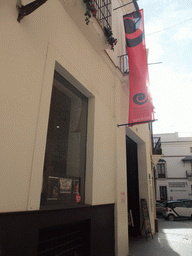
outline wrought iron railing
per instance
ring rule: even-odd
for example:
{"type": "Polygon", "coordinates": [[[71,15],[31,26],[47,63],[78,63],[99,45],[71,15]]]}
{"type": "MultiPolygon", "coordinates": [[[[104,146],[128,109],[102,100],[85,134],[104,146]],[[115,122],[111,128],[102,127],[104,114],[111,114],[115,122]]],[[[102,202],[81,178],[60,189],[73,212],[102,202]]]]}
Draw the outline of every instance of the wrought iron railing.
{"type": "Polygon", "coordinates": [[[152,141],[153,154],[155,154],[159,155],[160,154],[161,155],[162,154],[161,141],[161,137],[154,137],[153,136],[152,141]]]}
{"type": "Polygon", "coordinates": [[[119,60],[119,67],[122,73],[124,74],[128,74],[129,72],[128,56],[127,54],[126,54],[118,56],[119,60]]]}
{"type": "Polygon", "coordinates": [[[186,177],[192,177],[192,172],[190,171],[186,171],[186,177]]]}
{"type": "Polygon", "coordinates": [[[111,14],[112,10],[111,0],[93,0],[94,3],[97,10],[96,17],[99,22],[103,28],[105,27],[111,30],[112,24],[112,18],[111,14]]]}
{"type": "Polygon", "coordinates": [[[159,173],[158,174],[158,178],[166,178],[166,174],[164,172],[163,174],[159,173]]]}

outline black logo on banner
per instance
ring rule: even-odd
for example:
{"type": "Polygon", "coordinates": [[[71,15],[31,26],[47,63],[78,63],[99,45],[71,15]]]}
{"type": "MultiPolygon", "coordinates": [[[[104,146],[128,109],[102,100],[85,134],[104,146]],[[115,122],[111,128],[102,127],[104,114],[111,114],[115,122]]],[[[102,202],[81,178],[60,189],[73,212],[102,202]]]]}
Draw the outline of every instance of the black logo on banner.
{"type": "Polygon", "coordinates": [[[143,93],[137,93],[139,94],[135,94],[133,97],[133,100],[135,104],[140,105],[141,105],[145,104],[148,100],[148,97],[146,100],[146,95],[143,93]]]}
{"type": "Polygon", "coordinates": [[[144,37],[144,33],[141,14],[139,13],[141,12],[137,11],[131,14],[127,15],[124,16],[124,24],[126,36],[126,42],[128,47],[134,47],[138,45],[142,42],[144,37]],[[134,32],[135,34],[135,38],[130,37],[129,35],[133,34],[134,32]],[[136,33],[137,32],[139,33],[136,33]]]}

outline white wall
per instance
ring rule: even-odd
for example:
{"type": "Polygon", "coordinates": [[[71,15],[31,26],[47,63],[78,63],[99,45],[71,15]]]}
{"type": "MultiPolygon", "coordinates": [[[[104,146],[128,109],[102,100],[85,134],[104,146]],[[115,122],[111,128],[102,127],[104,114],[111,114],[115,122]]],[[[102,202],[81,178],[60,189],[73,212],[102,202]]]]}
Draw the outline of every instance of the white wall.
{"type": "Polygon", "coordinates": [[[192,199],[192,191],[191,189],[192,181],[189,181],[185,179],[168,179],[170,180],[162,179],[158,179],[156,183],[156,199],[158,200],[162,199],[160,197],[160,186],[167,186],[168,201],[169,200],[186,199],[192,199]],[[170,186],[169,182],[170,183],[177,183],[180,182],[184,183],[184,187],[176,187],[170,186]]]}
{"type": "Polygon", "coordinates": [[[46,16],[39,25],[38,22],[40,18],[39,13],[36,19],[28,19],[20,24],[17,21],[16,1],[9,0],[1,2],[0,18],[1,22],[0,33],[2,38],[0,51],[1,57],[0,67],[1,71],[1,121],[0,125],[1,135],[1,179],[0,184],[1,198],[0,207],[1,211],[13,211],[26,210],[31,176],[31,170],[33,161],[34,145],[35,141],[37,120],[39,112],[39,108],[43,77],[47,49],[48,33],[47,28],[48,17],[46,16]]]}
{"type": "Polygon", "coordinates": [[[186,178],[186,170],[185,165],[181,159],[181,157],[165,157],[164,160],[166,161],[167,171],[167,178],[176,178],[174,177],[181,178],[186,178]]]}
{"type": "Polygon", "coordinates": [[[22,19],[20,23],[17,22],[16,2],[10,0],[2,3],[1,10],[1,34],[3,38],[1,50],[1,70],[2,94],[1,129],[2,133],[1,154],[2,160],[1,173],[2,177],[0,187],[2,195],[7,191],[1,202],[1,211],[16,211],[39,208],[39,201],[40,195],[46,133],[48,119],[50,99],[55,61],[59,61],[62,66],[91,94],[94,98],[94,137],[89,139],[94,141],[94,147],[92,151],[93,164],[90,172],[93,172],[92,179],[92,198],[88,197],[91,204],[98,204],[111,203],[115,202],[114,189],[114,179],[115,175],[114,156],[115,149],[114,136],[114,93],[115,77],[108,65],[102,56],[95,52],[91,45],[82,34],[65,11],[59,1],[49,1],[32,14],[22,19]],[[38,169],[38,173],[36,186],[32,185],[29,192],[31,179],[35,182],[34,169],[38,169]],[[28,196],[34,198],[32,206],[28,204],[28,196]],[[37,156],[36,150],[39,144],[41,148],[37,156]],[[45,110],[44,117],[40,114],[45,110]],[[41,101],[44,94],[45,101],[41,101]],[[38,166],[34,162],[38,162],[38,166]]]}
{"type": "Polygon", "coordinates": [[[191,142],[185,141],[178,141],[173,142],[162,142],[163,154],[163,155],[168,156],[181,156],[190,155],[190,147],[192,144],[192,140],[191,142]]]}

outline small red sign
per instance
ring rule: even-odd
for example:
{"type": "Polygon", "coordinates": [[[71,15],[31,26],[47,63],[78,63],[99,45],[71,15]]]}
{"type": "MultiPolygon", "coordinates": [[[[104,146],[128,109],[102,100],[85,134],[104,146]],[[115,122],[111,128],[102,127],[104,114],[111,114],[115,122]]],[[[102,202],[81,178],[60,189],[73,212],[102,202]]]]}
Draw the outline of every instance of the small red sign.
{"type": "Polygon", "coordinates": [[[81,200],[81,197],[79,193],[77,193],[76,196],[76,201],[78,204],[81,200]]]}

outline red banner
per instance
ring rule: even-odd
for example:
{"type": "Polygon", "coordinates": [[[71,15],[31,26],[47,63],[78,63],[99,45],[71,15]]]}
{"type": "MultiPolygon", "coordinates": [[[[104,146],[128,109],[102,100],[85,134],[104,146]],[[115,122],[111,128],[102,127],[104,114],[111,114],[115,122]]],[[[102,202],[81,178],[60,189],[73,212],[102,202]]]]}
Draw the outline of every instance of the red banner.
{"type": "Polygon", "coordinates": [[[132,13],[123,16],[124,21],[125,33],[129,63],[129,89],[130,87],[129,94],[129,118],[128,123],[134,124],[148,122],[153,120],[153,106],[152,101],[149,90],[149,79],[148,70],[146,48],[145,46],[144,29],[143,10],[139,10],[132,13]]]}

